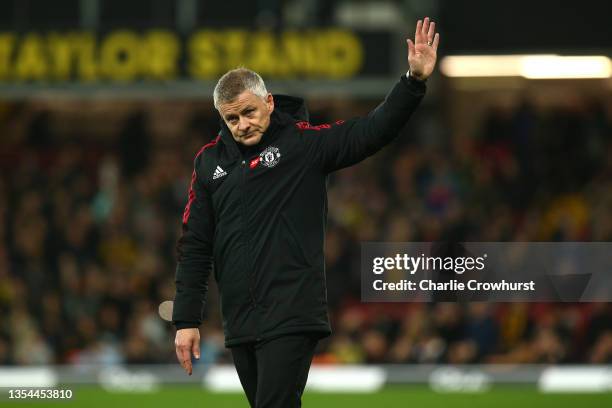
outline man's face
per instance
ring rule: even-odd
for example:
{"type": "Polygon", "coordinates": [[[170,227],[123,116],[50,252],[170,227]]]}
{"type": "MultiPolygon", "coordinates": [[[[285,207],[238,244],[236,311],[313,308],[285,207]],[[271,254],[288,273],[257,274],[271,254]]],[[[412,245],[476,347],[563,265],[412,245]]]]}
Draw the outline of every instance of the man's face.
{"type": "Polygon", "coordinates": [[[274,108],[274,103],[272,95],[268,94],[264,99],[258,96],[249,91],[245,91],[232,101],[224,104],[219,105],[219,111],[222,117],[232,134],[236,142],[249,146],[259,143],[264,133],[267,129],[270,123],[270,116],[274,108]]]}

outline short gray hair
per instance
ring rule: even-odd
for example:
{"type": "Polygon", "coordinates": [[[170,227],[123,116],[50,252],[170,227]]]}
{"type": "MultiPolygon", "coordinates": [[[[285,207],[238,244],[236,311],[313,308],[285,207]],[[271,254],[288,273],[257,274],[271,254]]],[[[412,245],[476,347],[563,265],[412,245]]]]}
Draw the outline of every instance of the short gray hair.
{"type": "Polygon", "coordinates": [[[229,71],[222,76],[217,83],[214,89],[213,95],[214,105],[218,111],[219,105],[233,101],[238,96],[245,91],[249,91],[258,96],[265,98],[268,93],[264,82],[260,75],[253,71],[244,67],[240,67],[229,71]]]}

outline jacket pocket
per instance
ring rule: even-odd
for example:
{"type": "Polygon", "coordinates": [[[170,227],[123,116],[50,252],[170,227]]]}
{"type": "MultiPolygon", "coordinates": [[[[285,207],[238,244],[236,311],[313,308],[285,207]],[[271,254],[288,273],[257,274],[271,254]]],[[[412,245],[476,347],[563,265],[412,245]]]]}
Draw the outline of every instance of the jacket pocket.
{"type": "Polygon", "coordinates": [[[285,244],[288,248],[291,256],[296,262],[304,267],[309,268],[313,267],[311,260],[300,241],[300,238],[290,221],[282,211],[280,214],[281,222],[283,225],[286,232],[280,238],[286,240],[285,244]]]}

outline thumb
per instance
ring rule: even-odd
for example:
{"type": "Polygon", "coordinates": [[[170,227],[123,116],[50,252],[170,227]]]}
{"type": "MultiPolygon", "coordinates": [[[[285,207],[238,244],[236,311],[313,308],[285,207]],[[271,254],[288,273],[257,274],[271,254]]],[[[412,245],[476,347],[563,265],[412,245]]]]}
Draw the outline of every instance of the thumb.
{"type": "Polygon", "coordinates": [[[407,39],[408,49],[408,56],[409,58],[413,55],[415,54],[415,46],[411,39],[407,39]]]}
{"type": "Polygon", "coordinates": [[[192,347],[192,353],[195,358],[198,359],[200,358],[200,347],[199,340],[197,339],[195,340],[194,341],[192,347]]]}

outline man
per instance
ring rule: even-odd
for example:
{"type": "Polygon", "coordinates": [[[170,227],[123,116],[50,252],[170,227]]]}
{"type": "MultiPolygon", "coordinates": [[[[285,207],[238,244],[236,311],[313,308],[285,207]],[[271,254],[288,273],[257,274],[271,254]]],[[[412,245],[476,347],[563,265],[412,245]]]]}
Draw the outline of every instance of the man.
{"type": "Polygon", "coordinates": [[[434,23],[426,18],[417,22],[415,41],[407,40],[409,72],[394,86],[383,103],[366,117],[328,125],[310,126],[303,100],[294,97],[270,95],[258,74],[243,68],[230,71],[219,80],[214,92],[214,102],[223,120],[220,136],[202,148],[195,158],[188,203],[183,214],[183,234],[179,241],[179,260],[176,275],[176,293],[172,318],[177,330],[175,344],[178,359],[188,374],[192,373],[191,357],[199,358],[200,327],[209,273],[213,270],[219,289],[226,345],[231,350],[239,377],[251,407],[299,407],[314,351],[319,339],[331,333],[327,311],[323,247],[327,210],[326,184],[328,173],[357,163],[376,152],[394,139],[425,94],[425,81],[434,69],[439,38],[434,23]]]}

